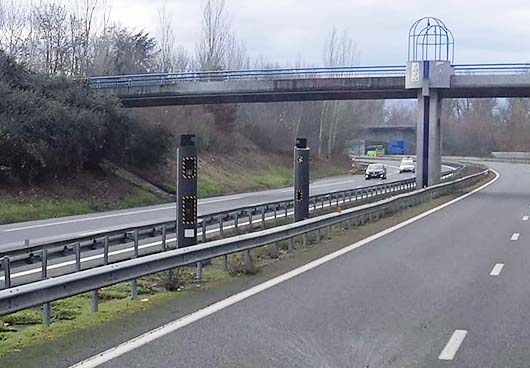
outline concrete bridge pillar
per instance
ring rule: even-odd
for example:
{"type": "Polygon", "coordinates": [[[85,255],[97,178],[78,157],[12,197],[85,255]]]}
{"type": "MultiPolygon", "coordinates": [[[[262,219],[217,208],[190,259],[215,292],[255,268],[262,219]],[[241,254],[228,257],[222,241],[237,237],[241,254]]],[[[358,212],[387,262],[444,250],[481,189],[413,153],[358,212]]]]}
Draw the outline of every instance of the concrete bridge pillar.
{"type": "Polygon", "coordinates": [[[418,94],[418,111],[416,135],[417,142],[416,149],[417,154],[416,171],[417,188],[421,188],[438,183],[441,179],[441,113],[442,99],[440,98],[437,90],[432,89],[426,97],[421,90],[418,94]]]}
{"type": "Polygon", "coordinates": [[[441,181],[441,114],[442,100],[439,93],[441,89],[450,88],[450,81],[453,74],[453,69],[449,62],[438,61],[434,62],[430,61],[409,61],[407,65],[406,82],[406,88],[413,89],[417,89],[418,93],[417,139],[416,152],[417,156],[416,169],[416,179],[417,187],[421,188],[435,184],[441,181]]]}

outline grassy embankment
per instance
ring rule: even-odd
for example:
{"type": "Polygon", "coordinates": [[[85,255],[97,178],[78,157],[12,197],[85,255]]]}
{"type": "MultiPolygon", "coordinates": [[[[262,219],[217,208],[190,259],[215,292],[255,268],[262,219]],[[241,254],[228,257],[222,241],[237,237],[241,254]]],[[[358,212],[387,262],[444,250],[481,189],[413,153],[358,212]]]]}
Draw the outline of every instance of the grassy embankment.
{"type": "Polygon", "coordinates": [[[214,259],[211,264],[205,268],[203,281],[199,283],[194,280],[193,268],[183,268],[176,270],[170,284],[168,282],[165,274],[154,275],[140,279],[139,299],[130,301],[130,284],[121,284],[100,290],[101,309],[96,315],[90,312],[90,294],[85,294],[52,303],[54,314],[52,326],[47,329],[41,325],[41,313],[35,309],[27,310],[7,316],[0,317],[0,364],[2,358],[28,361],[31,366],[31,353],[38,361],[40,352],[51,351],[47,344],[52,344],[56,341],[61,341],[62,346],[72,343],[77,339],[68,340],[68,336],[101,333],[101,326],[105,325],[108,331],[112,331],[114,325],[118,326],[133,321],[149,318],[149,308],[160,308],[172,310],[170,305],[177,304],[181,310],[187,299],[207,305],[212,302],[208,293],[213,293],[212,289],[216,289],[216,296],[223,288],[229,293],[233,293],[281,273],[285,272],[381,231],[455,198],[493,179],[493,174],[479,183],[456,193],[437,198],[414,207],[410,207],[393,214],[359,226],[347,231],[339,226],[334,226],[332,234],[325,232],[321,243],[317,245],[314,235],[310,235],[306,246],[298,239],[293,253],[287,253],[287,242],[280,243],[280,257],[275,257],[272,245],[252,250],[252,258],[256,269],[249,272],[244,268],[239,255],[229,256],[229,270],[223,271],[221,259],[214,259]],[[1,328],[2,321],[8,324],[1,328]],[[167,292],[168,284],[172,290],[167,292]]]}
{"type": "MultiPolygon", "coordinates": [[[[103,174],[86,172],[77,176],[54,183],[35,187],[13,188],[0,187],[0,224],[84,214],[108,210],[145,206],[163,203],[164,201],[154,194],[133,186],[120,179],[103,174]]],[[[292,185],[292,171],[289,157],[261,156],[243,159],[208,156],[200,159],[199,198],[228,194],[278,188],[292,185]]],[[[348,168],[346,159],[339,161],[318,161],[313,163],[312,179],[347,174],[348,168]]],[[[145,172],[143,177],[169,191],[174,191],[174,165],[166,168],[154,168],[153,172],[145,172]]]]}

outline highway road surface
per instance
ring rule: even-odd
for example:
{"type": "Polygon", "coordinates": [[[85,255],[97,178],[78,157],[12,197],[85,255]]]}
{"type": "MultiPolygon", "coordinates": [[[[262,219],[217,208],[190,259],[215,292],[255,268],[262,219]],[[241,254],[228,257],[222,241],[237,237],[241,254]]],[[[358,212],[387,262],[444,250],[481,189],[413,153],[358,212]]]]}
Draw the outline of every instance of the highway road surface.
{"type": "Polygon", "coordinates": [[[479,191],[445,207],[349,247],[332,258],[321,260],[206,308],[149,334],[119,346],[77,367],[99,366],[106,368],[183,367],[495,367],[530,367],[530,246],[530,165],[487,163],[500,173],[498,180],[479,191]]]}
{"type": "MultiPolygon", "coordinates": [[[[175,204],[169,203],[161,205],[104,212],[92,214],[51,219],[12,224],[0,226],[0,244],[19,242],[23,243],[25,239],[32,240],[56,235],[77,233],[80,235],[111,227],[152,220],[153,221],[175,218],[175,204]]],[[[292,198],[292,188],[285,188],[281,189],[270,190],[216,197],[199,200],[199,215],[205,213],[211,213],[243,206],[292,198]]],[[[381,181],[375,180],[366,181],[362,175],[349,175],[317,180],[311,185],[311,195],[327,193],[332,191],[349,189],[363,186],[374,185],[381,181]]],[[[388,174],[386,182],[400,180],[413,176],[409,173],[399,174],[398,169],[399,161],[386,161],[383,163],[387,166],[388,174]]]]}

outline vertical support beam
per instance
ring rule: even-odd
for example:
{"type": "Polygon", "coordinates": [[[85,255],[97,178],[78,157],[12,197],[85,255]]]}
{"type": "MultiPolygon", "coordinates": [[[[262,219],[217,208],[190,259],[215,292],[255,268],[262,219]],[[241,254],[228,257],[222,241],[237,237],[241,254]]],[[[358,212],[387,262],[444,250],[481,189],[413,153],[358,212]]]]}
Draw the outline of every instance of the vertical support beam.
{"type": "MultiPolygon", "coordinates": [[[[418,91],[418,106],[417,127],[416,132],[417,136],[416,141],[417,162],[416,169],[416,187],[417,189],[436,184],[441,181],[441,105],[441,99],[437,89],[428,87],[426,84],[424,88],[418,91]]],[[[424,79],[429,79],[428,66],[424,70],[424,79]]]]}
{"type": "Polygon", "coordinates": [[[430,93],[429,124],[429,159],[428,182],[429,186],[437,184],[441,181],[441,113],[442,101],[437,90],[432,88],[430,93]]]}
{"type": "Polygon", "coordinates": [[[309,218],[309,158],[310,150],[307,146],[307,138],[297,138],[294,150],[294,208],[294,221],[300,221],[309,218]]]}
{"type": "Polygon", "coordinates": [[[176,225],[177,231],[177,248],[187,247],[197,244],[197,169],[198,163],[197,158],[196,139],[195,135],[190,134],[180,135],[180,144],[177,150],[177,221],[176,225]]]}

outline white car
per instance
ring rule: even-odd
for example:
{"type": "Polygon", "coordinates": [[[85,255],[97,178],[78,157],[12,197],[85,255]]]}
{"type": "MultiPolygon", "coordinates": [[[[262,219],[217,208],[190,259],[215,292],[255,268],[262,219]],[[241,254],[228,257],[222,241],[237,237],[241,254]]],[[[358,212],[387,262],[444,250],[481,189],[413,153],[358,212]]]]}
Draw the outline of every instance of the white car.
{"type": "Polygon", "coordinates": [[[403,158],[401,161],[399,168],[399,173],[410,172],[415,173],[415,171],[416,167],[413,159],[411,158],[403,158]]]}

